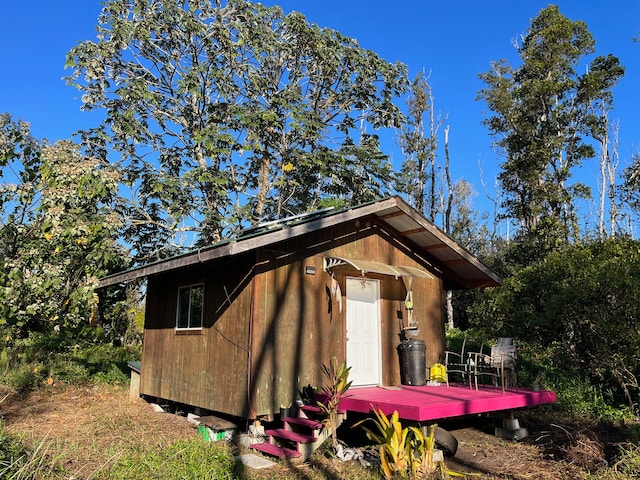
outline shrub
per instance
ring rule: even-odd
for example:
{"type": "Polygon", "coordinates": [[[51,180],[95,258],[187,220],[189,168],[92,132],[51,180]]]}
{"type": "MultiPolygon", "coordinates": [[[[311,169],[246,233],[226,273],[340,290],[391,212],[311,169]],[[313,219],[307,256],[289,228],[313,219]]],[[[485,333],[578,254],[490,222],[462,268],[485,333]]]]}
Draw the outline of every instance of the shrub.
{"type": "Polygon", "coordinates": [[[127,361],[140,359],[140,347],[120,346],[115,346],[107,343],[84,346],[78,346],[69,351],[58,355],[51,360],[50,370],[54,378],[76,384],[80,384],[92,382],[112,384],[127,384],[129,375],[127,361]]]}
{"type": "Polygon", "coordinates": [[[14,388],[18,393],[25,394],[30,392],[37,388],[42,381],[46,372],[44,368],[41,364],[33,363],[26,363],[7,370],[4,376],[4,380],[6,384],[14,388]]]}
{"type": "Polygon", "coordinates": [[[627,406],[616,403],[611,390],[606,390],[600,385],[594,385],[586,376],[572,375],[562,372],[556,372],[548,376],[549,387],[555,390],[557,395],[556,408],[561,412],[575,418],[596,420],[619,421],[633,417],[633,413],[627,406]]]}
{"type": "Polygon", "coordinates": [[[493,336],[517,337],[520,343],[527,343],[534,349],[543,353],[549,366],[576,376],[586,371],[607,388],[613,388],[615,397],[624,397],[629,408],[638,403],[640,396],[640,358],[637,354],[640,348],[640,337],[637,333],[637,320],[640,316],[640,241],[617,237],[612,239],[569,245],[548,255],[540,261],[519,269],[506,278],[501,289],[488,289],[470,310],[472,324],[487,331],[493,336]]]}
{"type": "Polygon", "coordinates": [[[23,394],[31,391],[44,384],[48,377],[52,377],[56,383],[60,381],[77,385],[92,383],[116,384],[123,385],[128,382],[129,372],[127,361],[140,359],[140,348],[129,346],[116,346],[106,343],[99,344],[77,345],[65,351],[54,351],[46,355],[42,352],[36,353],[32,344],[28,349],[9,351],[6,369],[0,372],[0,380],[23,394]]]}

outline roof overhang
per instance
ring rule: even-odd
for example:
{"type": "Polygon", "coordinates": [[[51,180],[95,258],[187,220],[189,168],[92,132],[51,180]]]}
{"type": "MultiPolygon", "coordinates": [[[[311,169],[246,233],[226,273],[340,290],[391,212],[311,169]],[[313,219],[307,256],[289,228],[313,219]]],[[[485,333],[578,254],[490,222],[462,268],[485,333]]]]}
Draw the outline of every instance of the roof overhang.
{"type": "Polygon", "coordinates": [[[445,283],[445,289],[494,287],[502,285],[502,279],[492,270],[408,204],[398,197],[394,197],[379,202],[379,207],[375,213],[379,220],[390,227],[416,247],[414,251],[426,258],[429,263],[441,270],[445,283]]]}
{"type": "Polygon", "coordinates": [[[323,262],[323,269],[328,272],[337,267],[344,266],[350,266],[361,271],[363,276],[368,272],[393,276],[396,278],[404,277],[435,278],[434,276],[424,270],[415,267],[405,266],[390,265],[378,262],[361,260],[356,260],[339,257],[324,257],[323,262]]]}
{"type": "MultiPolygon", "coordinates": [[[[492,287],[501,285],[502,281],[499,276],[398,196],[339,211],[331,211],[289,222],[275,223],[260,234],[228,240],[174,257],[101,278],[99,287],[105,287],[146,277],[259,249],[306,234],[349,222],[357,222],[366,218],[375,218],[381,227],[386,228],[416,255],[422,259],[425,265],[430,265],[430,270],[443,278],[445,289],[492,287]]],[[[361,261],[353,260],[360,270],[372,271],[361,261]]]]}

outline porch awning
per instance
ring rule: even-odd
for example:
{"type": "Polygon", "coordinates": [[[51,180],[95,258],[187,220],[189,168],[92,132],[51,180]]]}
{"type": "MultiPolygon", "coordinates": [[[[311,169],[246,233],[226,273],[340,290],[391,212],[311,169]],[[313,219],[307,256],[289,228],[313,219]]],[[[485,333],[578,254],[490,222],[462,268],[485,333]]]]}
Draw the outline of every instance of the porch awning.
{"type": "Polygon", "coordinates": [[[431,274],[424,270],[415,267],[391,265],[378,262],[362,260],[356,260],[339,257],[324,257],[324,271],[328,271],[336,267],[347,265],[361,271],[364,276],[368,272],[394,276],[395,278],[404,277],[435,278],[431,274]]]}

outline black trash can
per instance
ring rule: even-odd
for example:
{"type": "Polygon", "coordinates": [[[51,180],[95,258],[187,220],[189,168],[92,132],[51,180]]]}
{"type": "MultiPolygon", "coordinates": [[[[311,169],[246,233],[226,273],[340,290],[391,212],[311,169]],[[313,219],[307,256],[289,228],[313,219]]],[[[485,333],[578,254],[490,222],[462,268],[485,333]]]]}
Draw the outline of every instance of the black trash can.
{"type": "Polygon", "coordinates": [[[421,386],[426,384],[426,347],[424,341],[411,339],[409,340],[404,340],[398,347],[401,363],[401,381],[403,385],[421,386]]]}

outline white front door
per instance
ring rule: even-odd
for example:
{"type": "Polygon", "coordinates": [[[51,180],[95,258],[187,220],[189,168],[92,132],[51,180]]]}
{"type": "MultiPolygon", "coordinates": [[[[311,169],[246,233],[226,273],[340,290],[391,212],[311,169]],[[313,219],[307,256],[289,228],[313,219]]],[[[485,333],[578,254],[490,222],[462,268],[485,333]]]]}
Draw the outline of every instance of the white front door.
{"type": "Polygon", "coordinates": [[[350,378],[353,386],[376,385],[381,384],[381,334],[379,300],[379,280],[347,277],[346,282],[346,355],[347,365],[351,367],[350,378]]]}

